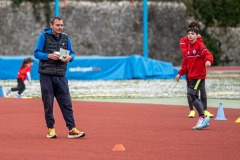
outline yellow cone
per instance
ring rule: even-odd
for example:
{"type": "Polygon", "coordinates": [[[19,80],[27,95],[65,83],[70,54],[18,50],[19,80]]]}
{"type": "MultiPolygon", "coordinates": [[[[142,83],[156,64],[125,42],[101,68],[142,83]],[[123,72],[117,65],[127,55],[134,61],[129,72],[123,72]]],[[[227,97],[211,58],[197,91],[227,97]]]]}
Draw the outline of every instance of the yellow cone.
{"type": "Polygon", "coordinates": [[[240,123],[240,117],[234,122],[239,123],[240,123]]]}

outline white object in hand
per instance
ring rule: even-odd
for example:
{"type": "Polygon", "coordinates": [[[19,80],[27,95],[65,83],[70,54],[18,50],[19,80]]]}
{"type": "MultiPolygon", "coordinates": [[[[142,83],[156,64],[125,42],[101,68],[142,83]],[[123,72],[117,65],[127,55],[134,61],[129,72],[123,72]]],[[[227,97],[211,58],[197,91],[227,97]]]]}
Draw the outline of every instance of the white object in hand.
{"type": "Polygon", "coordinates": [[[56,51],[54,51],[54,53],[60,55],[60,52],[56,51]]]}
{"type": "Polygon", "coordinates": [[[60,48],[60,55],[59,59],[63,60],[64,59],[68,56],[69,56],[70,51],[68,50],[67,50],[60,48]]]}

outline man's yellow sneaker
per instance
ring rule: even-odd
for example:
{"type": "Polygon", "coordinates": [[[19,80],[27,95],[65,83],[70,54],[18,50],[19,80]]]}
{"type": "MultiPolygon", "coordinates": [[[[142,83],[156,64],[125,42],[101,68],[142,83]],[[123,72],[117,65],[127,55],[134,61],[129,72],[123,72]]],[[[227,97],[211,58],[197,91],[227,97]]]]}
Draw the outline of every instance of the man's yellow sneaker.
{"type": "Polygon", "coordinates": [[[205,110],[204,113],[205,116],[212,118],[214,115],[209,112],[210,111],[205,110]]]}
{"type": "Polygon", "coordinates": [[[78,138],[86,136],[85,135],[85,133],[77,130],[76,128],[71,128],[73,129],[69,131],[68,138],[78,138]]]}
{"type": "Polygon", "coordinates": [[[48,131],[47,138],[57,138],[57,136],[54,128],[48,128],[48,131]]]}
{"type": "Polygon", "coordinates": [[[195,116],[195,110],[191,110],[188,116],[188,118],[194,118],[195,116]]]}

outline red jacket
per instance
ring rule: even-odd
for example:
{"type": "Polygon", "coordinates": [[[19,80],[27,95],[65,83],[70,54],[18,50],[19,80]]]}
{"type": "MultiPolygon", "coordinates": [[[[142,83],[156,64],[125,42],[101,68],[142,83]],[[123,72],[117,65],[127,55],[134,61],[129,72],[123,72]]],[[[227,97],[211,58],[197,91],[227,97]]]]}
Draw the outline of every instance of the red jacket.
{"type": "MultiPolygon", "coordinates": [[[[182,53],[182,57],[183,59],[187,51],[188,46],[190,43],[189,38],[188,40],[188,36],[186,36],[180,39],[180,46],[182,53]]],[[[203,41],[202,37],[198,37],[197,40],[198,41],[202,43],[203,43],[203,41]]]]}
{"type": "Polygon", "coordinates": [[[185,54],[183,59],[182,66],[182,67],[178,73],[178,74],[182,76],[183,75],[187,73],[185,72],[188,72],[187,77],[189,80],[196,79],[205,79],[206,77],[206,71],[205,62],[207,61],[211,61],[209,62],[213,63],[213,57],[211,53],[208,50],[205,45],[197,40],[192,44],[189,43],[188,47],[187,45],[187,48],[184,53],[185,54]]]}
{"type": "Polygon", "coordinates": [[[26,65],[19,70],[17,78],[21,78],[23,82],[24,82],[27,76],[27,72],[31,72],[31,68],[30,65],[26,65]]]}

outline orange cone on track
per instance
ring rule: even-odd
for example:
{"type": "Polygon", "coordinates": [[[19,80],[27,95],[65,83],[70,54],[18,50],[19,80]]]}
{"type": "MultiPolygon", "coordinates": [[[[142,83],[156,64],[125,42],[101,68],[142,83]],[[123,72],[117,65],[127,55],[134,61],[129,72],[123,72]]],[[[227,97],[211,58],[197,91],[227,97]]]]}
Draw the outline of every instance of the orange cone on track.
{"type": "Polygon", "coordinates": [[[117,144],[113,147],[112,151],[125,151],[125,149],[122,144],[117,144]]]}

